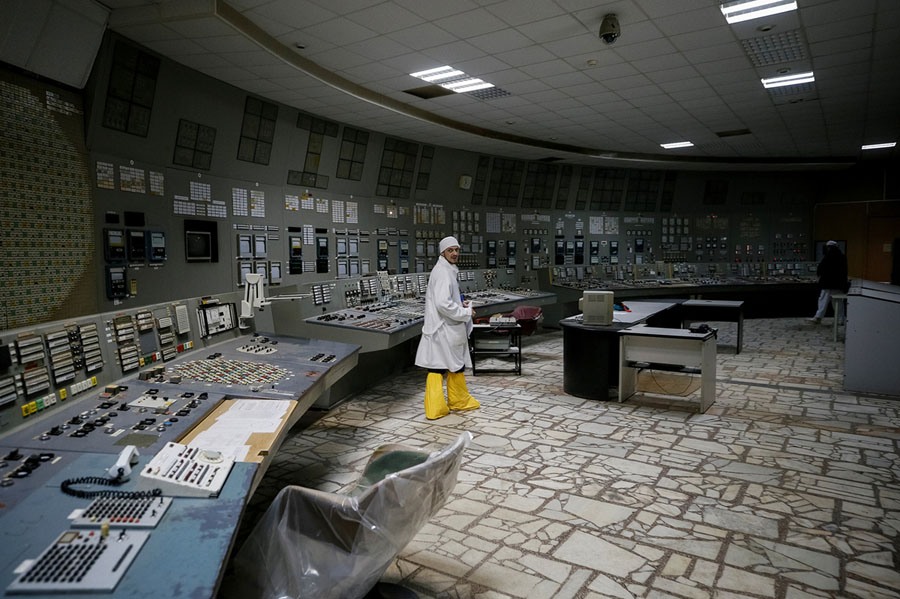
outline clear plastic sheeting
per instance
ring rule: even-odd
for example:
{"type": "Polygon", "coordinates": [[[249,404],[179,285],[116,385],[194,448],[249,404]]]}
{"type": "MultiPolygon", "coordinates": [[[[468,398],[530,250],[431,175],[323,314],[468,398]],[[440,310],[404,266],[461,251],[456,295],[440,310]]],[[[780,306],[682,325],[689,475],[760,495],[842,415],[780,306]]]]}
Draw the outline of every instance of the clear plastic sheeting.
{"type": "Polygon", "coordinates": [[[349,494],[336,494],[291,485],[282,489],[237,554],[232,575],[222,584],[221,596],[231,599],[333,598],[348,599],[361,598],[375,585],[396,556],[425,524],[446,502],[455,486],[464,451],[473,438],[467,431],[443,450],[430,454],[419,449],[396,445],[381,446],[371,457],[354,489],[349,494]]]}

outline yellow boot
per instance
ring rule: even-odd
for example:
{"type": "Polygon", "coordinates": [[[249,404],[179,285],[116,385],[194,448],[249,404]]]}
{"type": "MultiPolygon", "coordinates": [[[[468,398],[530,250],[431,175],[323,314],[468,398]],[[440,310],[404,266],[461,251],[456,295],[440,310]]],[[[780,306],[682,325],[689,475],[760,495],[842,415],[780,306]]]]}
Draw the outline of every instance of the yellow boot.
{"type": "Polygon", "coordinates": [[[440,418],[450,413],[444,397],[443,382],[443,377],[440,373],[434,372],[429,372],[426,381],[426,390],[424,399],[426,418],[431,420],[440,418]]]}
{"type": "Polygon", "coordinates": [[[469,393],[463,372],[456,373],[450,372],[447,377],[447,383],[449,403],[450,410],[472,410],[480,408],[480,403],[469,393]]]}

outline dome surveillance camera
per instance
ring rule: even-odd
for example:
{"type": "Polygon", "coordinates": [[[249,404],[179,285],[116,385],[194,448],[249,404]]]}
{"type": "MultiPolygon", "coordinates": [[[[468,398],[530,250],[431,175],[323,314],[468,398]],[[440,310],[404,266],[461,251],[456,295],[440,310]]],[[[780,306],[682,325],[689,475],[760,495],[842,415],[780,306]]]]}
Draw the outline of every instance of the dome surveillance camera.
{"type": "Polygon", "coordinates": [[[619,22],[615,14],[608,14],[604,16],[599,29],[599,36],[604,43],[609,44],[613,44],[619,37],[621,32],[619,22]]]}

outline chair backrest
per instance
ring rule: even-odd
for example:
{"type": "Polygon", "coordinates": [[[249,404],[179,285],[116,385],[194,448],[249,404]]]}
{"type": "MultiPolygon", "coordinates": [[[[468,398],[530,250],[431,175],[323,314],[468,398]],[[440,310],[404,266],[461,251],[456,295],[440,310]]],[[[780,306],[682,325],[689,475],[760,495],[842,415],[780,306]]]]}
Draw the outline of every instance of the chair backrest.
{"type": "Polygon", "coordinates": [[[284,487],[236,555],[233,574],[222,586],[223,596],[231,598],[338,597],[351,599],[362,597],[376,583],[393,560],[423,526],[446,502],[455,486],[464,451],[473,437],[466,431],[444,449],[427,456],[422,462],[415,458],[415,448],[393,447],[386,451],[377,451],[368,465],[357,495],[328,493],[296,486],[284,487]],[[393,451],[402,452],[396,464],[414,464],[394,472],[384,470],[393,451]]]}
{"type": "Polygon", "coordinates": [[[513,310],[512,315],[516,318],[517,322],[522,328],[522,333],[527,336],[535,332],[538,323],[542,317],[542,309],[538,306],[520,305],[513,310]]]}
{"type": "Polygon", "coordinates": [[[529,319],[534,320],[538,318],[542,315],[542,308],[538,306],[520,305],[515,308],[512,312],[513,316],[518,320],[522,320],[529,319]]]}

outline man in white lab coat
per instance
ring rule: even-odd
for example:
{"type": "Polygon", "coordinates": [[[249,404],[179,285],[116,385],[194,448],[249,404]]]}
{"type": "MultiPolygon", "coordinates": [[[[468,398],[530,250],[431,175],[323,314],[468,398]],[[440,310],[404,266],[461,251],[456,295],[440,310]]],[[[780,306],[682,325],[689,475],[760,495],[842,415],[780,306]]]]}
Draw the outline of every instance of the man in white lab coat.
{"type": "Polygon", "coordinates": [[[468,337],[471,332],[474,309],[461,298],[457,278],[458,270],[457,264],[460,249],[459,242],[453,237],[445,237],[439,244],[440,256],[430,276],[426,293],[425,314],[422,334],[415,361],[416,365],[428,369],[425,398],[425,410],[427,419],[438,419],[448,414],[450,410],[472,410],[481,407],[479,403],[468,391],[463,372],[466,366],[472,366],[468,348],[468,337]],[[449,402],[444,398],[443,371],[447,371],[447,387],[449,402]]]}

